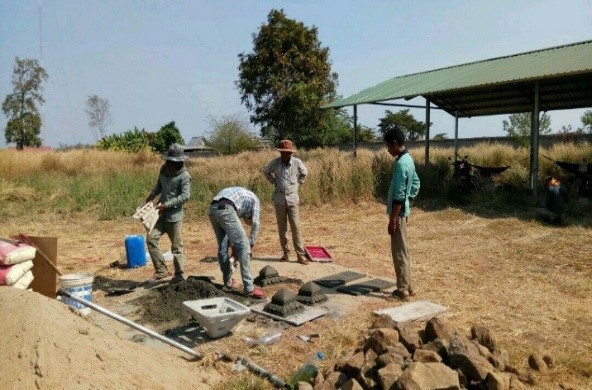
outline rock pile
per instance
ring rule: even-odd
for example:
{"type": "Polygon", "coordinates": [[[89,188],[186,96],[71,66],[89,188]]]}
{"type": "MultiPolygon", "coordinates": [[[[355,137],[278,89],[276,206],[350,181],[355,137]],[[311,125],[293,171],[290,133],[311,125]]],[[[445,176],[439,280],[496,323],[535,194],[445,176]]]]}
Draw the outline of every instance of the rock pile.
{"type": "MultiPolygon", "coordinates": [[[[314,381],[314,386],[302,383],[299,388],[319,390],[338,389],[354,389],[445,390],[467,389],[510,390],[526,388],[524,383],[533,384],[533,378],[527,371],[519,369],[511,365],[508,352],[496,344],[495,338],[488,329],[480,326],[472,326],[470,337],[465,336],[451,325],[446,319],[435,317],[428,321],[423,329],[410,326],[398,326],[389,316],[383,315],[376,319],[365,337],[353,353],[340,358],[334,366],[326,369],[318,374],[314,381]]],[[[531,367],[541,371],[553,364],[551,356],[539,357],[533,355],[529,360],[531,367]]]]}

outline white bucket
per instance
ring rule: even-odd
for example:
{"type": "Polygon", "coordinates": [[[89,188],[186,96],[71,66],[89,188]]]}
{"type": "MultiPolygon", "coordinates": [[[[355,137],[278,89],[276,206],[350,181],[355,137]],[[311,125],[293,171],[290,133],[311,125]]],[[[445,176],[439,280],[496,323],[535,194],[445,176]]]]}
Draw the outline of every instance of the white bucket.
{"type": "MultiPolygon", "coordinates": [[[[94,279],[93,275],[78,273],[73,274],[67,274],[59,277],[59,281],[62,288],[69,293],[79,298],[92,302],[92,284],[94,279]]],[[[62,296],[63,302],[74,308],[81,314],[85,316],[91,313],[91,309],[88,307],[66,296],[62,296]]]]}

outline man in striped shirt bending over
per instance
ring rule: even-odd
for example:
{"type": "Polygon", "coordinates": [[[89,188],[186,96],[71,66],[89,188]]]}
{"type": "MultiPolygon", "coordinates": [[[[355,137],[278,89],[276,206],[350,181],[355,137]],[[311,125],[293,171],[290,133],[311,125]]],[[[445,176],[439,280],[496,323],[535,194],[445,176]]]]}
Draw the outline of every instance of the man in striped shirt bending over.
{"type": "Polygon", "coordinates": [[[260,201],[254,193],[242,187],[230,187],[222,190],[214,197],[209,209],[209,216],[218,244],[218,258],[223,277],[225,288],[233,288],[232,270],[228,253],[228,241],[232,242],[236,253],[236,257],[239,262],[243,284],[243,291],[246,296],[262,300],[266,296],[261,289],[254,286],[250,268],[250,253],[255,244],[260,224],[260,201]],[[251,226],[250,236],[247,235],[241,223],[242,218],[247,225],[251,226]]]}

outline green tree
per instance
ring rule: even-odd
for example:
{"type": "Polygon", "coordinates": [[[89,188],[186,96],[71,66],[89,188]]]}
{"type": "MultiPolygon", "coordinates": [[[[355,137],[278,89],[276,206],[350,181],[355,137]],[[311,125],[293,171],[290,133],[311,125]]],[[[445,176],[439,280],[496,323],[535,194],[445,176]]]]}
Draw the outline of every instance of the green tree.
{"type": "Polygon", "coordinates": [[[160,153],[164,153],[168,150],[169,146],[175,143],[182,144],[182,146],[185,142],[181,135],[181,134],[174,121],[172,121],[162,126],[157,132],[150,135],[150,143],[153,150],[160,153]]]}
{"type": "Polygon", "coordinates": [[[40,147],[42,141],[39,136],[42,123],[37,105],[42,105],[45,101],[42,94],[43,90],[42,84],[48,77],[48,75],[43,67],[41,67],[35,59],[20,59],[16,56],[12,78],[13,92],[6,97],[2,105],[3,112],[8,118],[7,124],[5,130],[5,138],[7,143],[16,143],[17,150],[22,150],[26,146],[40,147]]]}
{"type": "Polygon", "coordinates": [[[329,59],[329,49],[321,46],[316,27],[308,28],[303,23],[287,18],[283,10],[273,10],[268,14],[267,23],[261,26],[257,35],[253,34],[253,52],[239,54],[239,78],[236,82],[243,103],[251,114],[250,121],[261,126],[261,135],[276,141],[283,138],[290,138],[300,147],[308,147],[324,145],[330,112],[319,108],[323,102],[334,97],[337,81],[337,74],[331,72],[331,65],[329,59]]]}
{"type": "Polygon", "coordinates": [[[588,110],[586,111],[585,111],[581,118],[581,121],[585,130],[587,130],[591,135],[592,133],[592,110],[588,110]]]}
{"type": "Polygon", "coordinates": [[[210,128],[208,145],[216,150],[217,153],[227,155],[234,154],[245,151],[257,149],[258,141],[253,133],[249,129],[249,121],[238,115],[229,115],[218,118],[212,116],[208,117],[209,126],[210,128]]]}
{"type": "MultiPolygon", "coordinates": [[[[327,119],[327,130],[324,145],[329,146],[336,146],[348,143],[352,143],[354,134],[353,125],[353,117],[349,116],[343,108],[338,110],[330,110],[327,119]]],[[[358,123],[357,136],[357,142],[369,142],[376,139],[373,129],[367,126],[358,123]]]]}
{"type": "Polygon", "coordinates": [[[448,137],[446,133],[438,133],[431,138],[434,140],[444,140],[448,139],[448,137]]]}
{"type": "Polygon", "coordinates": [[[385,110],[385,116],[381,118],[378,126],[382,135],[390,128],[395,125],[403,128],[407,133],[408,140],[418,140],[424,136],[426,129],[426,125],[424,122],[418,121],[409,113],[410,109],[405,109],[394,113],[389,110],[385,110]]]}
{"type": "MultiPolygon", "coordinates": [[[[521,146],[528,146],[531,132],[531,113],[519,113],[510,115],[508,119],[503,121],[503,130],[507,133],[509,137],[521,146]]],[[[550,127],[551,123],[550,116],[543,112],[539,120],[539,135],[548,134],[552,131],[550,127]]]]}
{"type": "Polygon", "coordinates": [[[89,118],[89,126],[96,140],[105,136],[107,126],[112,123],[110,111],[110,104],[108,100],[102,98],[97,95],[92,95],[87,98],[85,113],[86,112],[89,118]]]}

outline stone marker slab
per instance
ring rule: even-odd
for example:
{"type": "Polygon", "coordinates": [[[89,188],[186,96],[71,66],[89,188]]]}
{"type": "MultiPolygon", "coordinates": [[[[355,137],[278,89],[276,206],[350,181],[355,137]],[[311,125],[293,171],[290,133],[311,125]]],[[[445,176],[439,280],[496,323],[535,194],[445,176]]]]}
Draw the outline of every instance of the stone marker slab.
{"type": "Polygon", "coordinates": [[[403,323],[413,321],[421,321],[429,319],[436,316],[447,316],[451,314],[447,308],[443,306],[427,301],[416,301],[414,302],[395,307],[374,311],[375,314],[385,314],[392,318],[397,323],[403,323]]]}
{"type": "Polygon", "coordinates": [[[274,319],[279,321],[283,321],[295,326],[301,325],[314,319],[322,316],[328,313],[327,309],[319,307],[313,307],[305,306],[304,311],[303,311],[283,317],[270,313],[264,310],[264,308],[267,302],[262,302],[249,307],[251,311],[274,319]]]}
{"type": "Polygon", "coordinates": [[[376,292],[388,288],[392,287],[396,285],[396,283],[389,281],[381,279],[373,279],[368,281],[345,286],[337,288],[337,291],[347,294],[357,296],[362,295],[366,295],[372,292],[376,292]]]}
{"type": "Polygon", "coordinates": [[[331,288],[343,285],[347,282],[359,279],[366,277],[366,275],[364,274],[351,271],[344,271],[339,273],[331,275],[315,280],[313,281],[317,284],[326,287],[331,288]]]}

